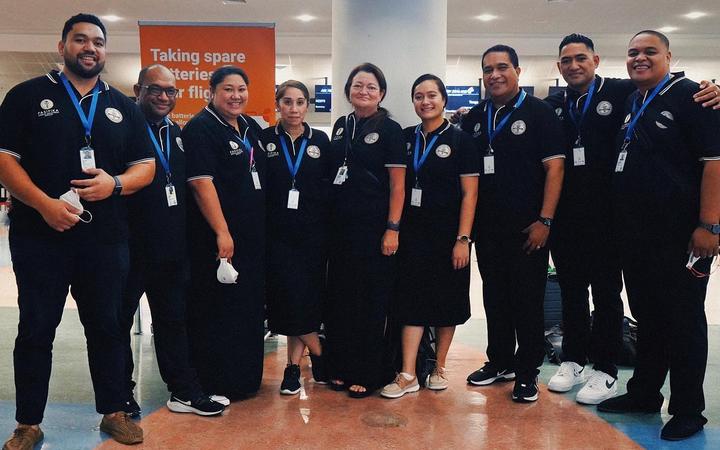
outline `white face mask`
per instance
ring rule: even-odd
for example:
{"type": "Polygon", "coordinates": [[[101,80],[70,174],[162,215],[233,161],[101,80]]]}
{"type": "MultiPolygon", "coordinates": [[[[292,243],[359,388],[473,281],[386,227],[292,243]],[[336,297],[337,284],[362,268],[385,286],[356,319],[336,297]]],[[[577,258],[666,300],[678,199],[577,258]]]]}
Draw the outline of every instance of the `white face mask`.
{"type": "Polygon", "coordinates": [[[217,278],[220,283],[227,284],[235,284],[238,276],[239,275],[232,265],[228,262],[227,258],[221,258],[217,272],[217,278]]]}
{"type": "Polygon", "coordinates": [[[78,213],[79,220],[85,223],[90,223],[92,220],[92,214],[88,211],[84,210],[82,203],[80,201],[79,195],[75,191],[71,189],[65,193],[60,196],[59,199],[64,201],[80,211],[79,215],[78,213]],[[81,215],[86,212],[89,217],[88,219],[84,219],[81,215]]]}

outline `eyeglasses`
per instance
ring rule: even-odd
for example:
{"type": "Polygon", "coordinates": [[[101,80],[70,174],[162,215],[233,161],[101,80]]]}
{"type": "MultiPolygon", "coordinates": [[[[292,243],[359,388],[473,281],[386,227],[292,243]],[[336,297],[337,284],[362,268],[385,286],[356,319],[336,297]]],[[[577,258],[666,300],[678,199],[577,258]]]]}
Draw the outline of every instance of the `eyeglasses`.
{"type": "Polygon", "coordinates": [[[174,88],[175,87],[162,88],[156,85],[152,85],[146,86],[141,84],[140,87],[146,89],[149,94],[153,96],[158,97],[164,92],[168,98],[174,98],[178,93],[178,89],[174,88]]]}

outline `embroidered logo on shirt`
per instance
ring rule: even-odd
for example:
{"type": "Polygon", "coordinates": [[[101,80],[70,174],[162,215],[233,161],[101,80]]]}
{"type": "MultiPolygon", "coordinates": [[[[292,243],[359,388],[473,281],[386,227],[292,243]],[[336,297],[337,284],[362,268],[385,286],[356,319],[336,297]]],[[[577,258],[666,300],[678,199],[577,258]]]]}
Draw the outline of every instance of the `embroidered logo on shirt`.
{"type": "Polygon", "coordinates": [[[379,134],[375,132],[373,132],[365,136],[364,141],[367,144],[373,144],[379,140],[379,134]]]}
{"type": "Polygon", "coordinates": [[[123,118],[123,117],[122,113],[118,110],[114,108],[110,107],[109,107],[105,109],[105,114],[108,119],[114,123],[118,123],[122,122],[123,118]]]}
{"type": "Polygon", "coordinates": [[[451,153],[451,149],[448,145],[444,144],[438,146],[435,151],[436,155],[440,158],[447,158],[451,153]]]}
{"type": "Polygon", "coordinates": [[[242,150],[240,148],[239,144],[236,142],[231,140],[230,142],[229,140],[229,145],[231,149],[229,153],[234,156],[240,155],[242,154],[242,150]]]}
{"type": "Polygon", "coordinates": [[[338,136],[342,134],[344,130],[342,127],[339,127],[336,131],[336,135],[338,135],[338,136]]]}
{"type": "Polygon", "coordinates": [[[179,149],[184,152],[184,150],[183,143],[181,137],[177,136],[179,137],[176,137],[176,143],[179,149]]]}
{"type": "Polygon", "coordinates": [[[669,128],[665,125],[657,121],[655,123],[658,128],[662,129],[666,129],[669,128]]]}
{"type": "Polygon", "coordinates": [[[44,110],[48,110],[52,108],[53,108],[54,104],[52,100],[48,99],[45,99],[40,102],[41,109],[42,107],[44,110]]]}
{"type": "Polygon", "coordinates": [[[522,135],[526,130],[526,125],[524,121],[522,120],[517,120],[512,124],[511,128],[511,132],[515,135],[522,135]]]}
{"type": "Polygon", "coordinates": [[[319,147],[312,145],[307,148],[306,153],[311,157],[315,159],[319,158],[321,156],[321,152],[319,148],[319,147]]]}
{"type": "Polygon", "coordinates": [[[273,142],[267,144],[267,151],[270,152],[274,152],[276,148],[276,146],[273,142]]]}
{"type": "Polygon", "coordinates": [[[481,126],[481,124],[480,123],[476,123],[473,129],[476,133],[480,132],[481,126]]]}
{"type": "Polygon", "coordinates": [[[665,117],[669,119],[674,121],[674,117],[672,113],[668,111],[662,111],[660,114],[665,117]]]}
{"type": "Polygon", "coordinates": [[[611,114],[613,109],[613,107],[611,103],[607,101],[603,101],[597,104],[596,111],[597,113],[602,116],[607,116],[611,114]]]}
{"type": "Polygon", "coordinates": [[[555,109],[555,112],[558,117],[562,118],[563,110],[561,107],[559,107],[555,109]]]}
{"type": "Polygon", "coordinates": [[[49,99],[45,99],[40,102],[40,107],[44,110],[36,112],[38,117],[49,117],[59,113],[59,110],[54,108],[54,102],[49,99]]]}

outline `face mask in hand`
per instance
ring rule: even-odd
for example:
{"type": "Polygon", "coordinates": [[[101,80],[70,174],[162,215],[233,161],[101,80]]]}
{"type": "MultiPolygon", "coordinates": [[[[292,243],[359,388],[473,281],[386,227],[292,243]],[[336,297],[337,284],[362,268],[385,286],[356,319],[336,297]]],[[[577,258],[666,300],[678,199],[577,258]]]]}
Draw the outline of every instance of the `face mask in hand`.
{"type": "Polygon", "coordinates": [[[92,214],[88,211],[84,210],[84,208],[80,201],[79,195],[75,191],[71,189],[65,193],[60,196],[59,199],[64,201],[80,211],[79,215],[78,213],[79,220],[85,223],[90,223],[92,220],[92,214]],[[83,218],[82,215],[87,212],[88,219],[83,218]]]}
{"type": "Polygon", "coordinates": [[[227,258],[221,258],[217,272],[217,278],[220,283],[227,284],[235,284],[238,276],[238,272],[234,268],[228,261],[227,258]]]}

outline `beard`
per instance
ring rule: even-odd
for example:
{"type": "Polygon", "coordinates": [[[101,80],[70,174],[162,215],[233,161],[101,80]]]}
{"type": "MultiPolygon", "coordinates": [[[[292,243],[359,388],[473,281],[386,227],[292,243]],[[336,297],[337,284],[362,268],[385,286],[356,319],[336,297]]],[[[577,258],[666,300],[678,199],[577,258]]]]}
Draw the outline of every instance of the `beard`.
{"type": "Polygon", "coordinates": [[[101,73],[104,68],[104,61],[96,61],[96,65],[91,69],[86,69],[79,61],[80,57],[85,56],[81,54],[74,59],[64,54],[64,63],[67,68],[73,73],[79,77],[89,79],[94,77],[101,73]]]}

